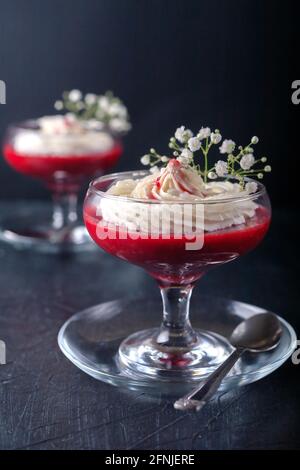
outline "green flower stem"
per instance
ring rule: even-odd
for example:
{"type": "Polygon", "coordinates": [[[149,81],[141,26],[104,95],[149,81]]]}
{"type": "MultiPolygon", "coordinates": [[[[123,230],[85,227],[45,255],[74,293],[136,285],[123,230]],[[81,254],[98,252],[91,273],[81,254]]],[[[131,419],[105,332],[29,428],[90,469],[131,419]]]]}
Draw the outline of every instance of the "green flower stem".
{"type": "Polygon", "coordinates": [[[209,139],[207,138],[206,137],[205,146],[204,148],[202,144],[201,147],[200,147],[202,151],[204,158],[204,172],[203,170],[204,181],[206,184],[207,180],[207,176],[209,171],[208,168],[208,153],[212,144],[211,141],[209,144],[209,139]]]}
{"type": "Polygon", "coordinates": [[[182,149],[180,147],[177,143],[176,141],[174,142],[170,142],[171,146],[172,146],[171,148],[176,151],[181,152],[182,149]]]}
{"type": "MultiPolygon", "coordinates": [[[[156,158],[150,162],[150,166],[154,166],[155,165],[161,161],[161,155],[160,157],[157,153],[156,155],[156,158]]],[[[150,158],[153,157],[153,154],[150,154],[150,158]]]]}
{"type": "Polygon", "coordinates": [[[243,156],[247,153],[246,149],[251,146],[251,140],[250,143],[240,150],[238,154],[235,156],[232,154],[231,153],[232,157],[230,161],[227,160],[228,168],[228,173],[231,175],[242,175],[242,170],[235,170],[235,163],[238,163],[242,156],[243,156]]]}
{"type": "Polygon", "coordinates": [[[236,163],[245,153],[246,155],[246,149],[251,146],[251,140],[250,143],[240,150],[240,151],[235,157],[233,154],[233,159],[236,163]]]}
{"type": "Polygon", "coordinates": [[[241,170],[237,171],[236,174],[241,176],[245,176],[249,175],[250,176],[257,173],[263,173],[264,171],[264,169],[259,169],[255,170],[243,170],[245,171],[241,170]]]}

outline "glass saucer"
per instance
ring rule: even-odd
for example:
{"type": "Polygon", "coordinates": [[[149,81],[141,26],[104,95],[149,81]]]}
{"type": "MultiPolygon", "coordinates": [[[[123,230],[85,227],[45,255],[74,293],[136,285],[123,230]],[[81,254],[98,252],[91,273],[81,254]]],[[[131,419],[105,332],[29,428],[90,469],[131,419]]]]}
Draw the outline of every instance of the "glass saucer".
{"type": "Polygon", "coordinates": [[[96,246],[90,237],[84,225],[80,221],[70,228],[62,230],[56,230],[51,226],[52,214],[52,206],[46,202],[41,202],[29,201],[25,203],[23,202],[9,203],[7,213],[2,213],[0,217],[0,240],[11,245],[17,249],[27,249],[49,253],[68,253],[95,250],[96,246]]]}
{"type": "MultiPolygon", "coordinates": [[[[169,378],[154,377],[137,377],[123,372],[118,359],[118,349],[123,340],[134,332],[160,326],[161,317],[161,304],[152,300],[142,299],[128,299],[107,302],[91,307],[72,316],[61,328],[58,335],[58,342],[61,349],[68,359],[79,368],[96,379],[115,385],[143,391],[152,394],[160,394],[172,396],[180,396],[194,386],[196,381],[191,379],[179,380],[169,378]]],[[[266,313],[265,309],[252,305],[232,300],[208,297],[201,297],[192,310],[192,323],[195,329],[207,331],[222,339],[225,344],[233,329],[243,320],[257,314],[266,313]]],[[[283,331],[280,343],[276,349],[266,353],[253,354],[245,353],[228,376],[224,380],[220,389],[225,391],[231,388],[248,384],[256,381],[270,374],[288,359],[296,347],[297,338],[294,330],[286,321],[279,317],[283,331]]],[[[211,371],[207,370],[203,375],[203,380],[211,371]]]]}

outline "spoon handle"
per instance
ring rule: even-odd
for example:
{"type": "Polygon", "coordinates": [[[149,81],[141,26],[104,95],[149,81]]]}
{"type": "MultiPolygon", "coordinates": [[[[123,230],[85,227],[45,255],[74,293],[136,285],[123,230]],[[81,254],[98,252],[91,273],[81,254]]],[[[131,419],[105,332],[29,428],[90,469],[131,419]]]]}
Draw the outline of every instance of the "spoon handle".
{"type": "Polygon", "coordinates": [[[214,394],[218,389],[223,379],[229,372],[240,357],[243,353],[245,349],[235,349],[232,353],[205,381],[188,393],[183,397],[177,400],[174,404],[175,409],[183,410],[192,409],[199,411],[207,402],[214,394]],[[196,395],[196,399],[191,399],[196,395]]]}

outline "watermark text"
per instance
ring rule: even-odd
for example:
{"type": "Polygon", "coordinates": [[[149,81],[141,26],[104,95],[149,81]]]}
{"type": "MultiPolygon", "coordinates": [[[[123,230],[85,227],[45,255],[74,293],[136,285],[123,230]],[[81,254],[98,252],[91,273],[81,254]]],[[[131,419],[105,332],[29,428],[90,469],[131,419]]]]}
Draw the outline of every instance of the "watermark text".
{"type": "Polygon", "coordinates": [[[97,225],[96,235],[99,240],[112,239],[117,240],[132,239],[130,240],[147,239],[159,239],[168,240],[172,239],[184,241],[185,246],[185,250],[199,250],[203,247],[204,241],[204,210],[203,205],[186,203],[182,204],[150,204],[134,203],[123,205],[120,202],[117,206],[109,201],[101,200],[102,204],[97,207],[97,215],[101,217],[97,225]]]}
{"type": "Polygon", "coordinates": [[[297,340],[297,346],[299,347],[297,347],[292,355],[292,363],[295,365],[299,365],[300,363],[300,340],[297,340]]]}
{"type": "Polygon", "coordinates": [[[2,80],[0,80],[0,104],[6,104],[6,85],[4,81],[2,80]]]}
{"type": "Polygon", "coordinates": [[[294,80],[292,83],[291,88],[294,90],[291,96],[291,100],[294,105],[298,105],[300,102],[300,80],[294,80]]]}
{"type": "Polygon", "coordinates": [[[6,346],[4,341],[2,340],[0,340],[0,365],[2,365],[6,364],[6,346]]]}

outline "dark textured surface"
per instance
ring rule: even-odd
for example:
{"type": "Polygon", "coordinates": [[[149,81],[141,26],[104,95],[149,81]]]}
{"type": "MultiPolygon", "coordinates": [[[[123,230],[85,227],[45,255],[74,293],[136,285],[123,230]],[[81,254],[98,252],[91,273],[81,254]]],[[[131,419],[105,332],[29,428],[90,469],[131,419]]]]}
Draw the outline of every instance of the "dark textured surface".
{"type": "MultiPolygon", "coordinates": [[[[271,376],[256,383],[222,395],[198,414],[182,413],[174,410],[168,401],[118,389],[94,380],[77,369],[59,351],[56,340],[58,329],[67,318],[77,311],[100,302],[126,296],[127,292],[158,296],[155,284],[143,271],[100,252],[63,259],[55,256],[18,252],[1,244],[0,249],[0,338],[6,341],[8,363],[0,368],[0,449],[245,449],[262,448],[275,449],[300,448],[300,426],[299,422],[300,366],[293,365],[290,360],[271,376]]],[[[293,274],[296,263],[293,251],[298,237],[290,222],[293,213],[276,212],[270,232],[260,248],[240,260],[211,272],[198,285],[198,292],[220,295],[261,305],[282,315],[300,332],[300,324],[297,299],[298,290],[296,278],[293,274]]],[[[1,204],[1,213],[12,210],[12,206],[1,204]]],[[[193,302],[202,301],[197,294],[193,302]]]]}
{"type": "MultiPolygon", "coordinates": [[[[103,92],[109,88],[126,101],[134,127],[125,140],[125,152],[116,170],[135,169],[139,163],[139,158],[153,146],[163,154],[168,150],[168,140],[176,128],[183,124],[197,131],[202,125],[220,129],[225,138],[231,138],[239,144],[246,145],[253,134],[262,138],[256,150],[261,156],[268,155],[273,168],[272,177],[268,179],[268,190],[275,205],[294,204],[287,191],[277,192],[282,176],[282,159],[286,168],[292,166],[292,156],[298,154],[298,124],[300,108],[291,103],[291,83],[298,78],[299,23],[299,2],[292,0],[279,1],[269,0],[25,0],[0,0],[0,78],[7,83],[7,104],[0,107],[0,139],[9,123],[54,112],[53,104],[63,90],[78,88],[85,92],[103,92]]],[[[33,197],[47,197],[47,192],[39,182],[27,179],[12,170],[0,158],[0,197],[10,198],[33,197]]],[[[292,179],[297,175],[292,170],[288,177],[292,179]]],[[[297,185],[290,185],[290,193],[294,191],[297,185]]],[[[218,159],[218,153],[213,151],[214,158],[218,159]]]]}

